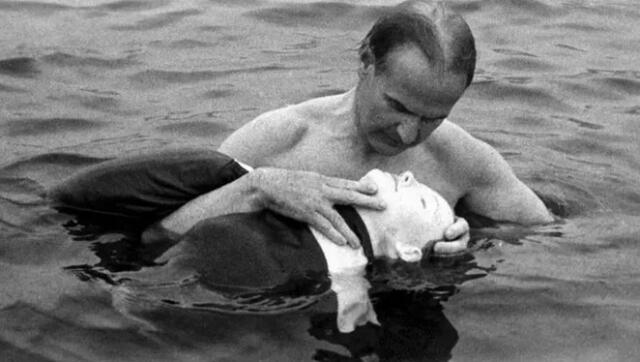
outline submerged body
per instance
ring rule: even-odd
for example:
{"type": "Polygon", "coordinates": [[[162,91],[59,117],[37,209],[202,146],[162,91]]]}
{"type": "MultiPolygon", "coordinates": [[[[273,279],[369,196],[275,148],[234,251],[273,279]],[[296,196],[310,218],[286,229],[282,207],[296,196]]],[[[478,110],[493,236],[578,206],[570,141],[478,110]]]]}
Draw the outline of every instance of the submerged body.
{"type": "MultiPolygon", "coordinates": [[[[159,243],[164,251],[160,257],[149,256],[157,265],[146,269],[147,283],[124,282],[126,287],[135,290],[169,291],[189,285],[192,291],[207,290],[234,293],[251,291],[258,293],[267,291],[278,296],[316,294],[330,289],[336,293],[338,302],[338,326],[340,331],[347,332],[367,322],[378,323],[368,296],[369,284],[365,278],[365,266],[375,258],[400,259],[407,262],[417,262],[439,241],[444,240],[444,231],[453,221],[453,212],[444,199],[430,188],[417,182],[411,172],[395,175],[372,169],[364,178],[376,185],[387,206],[382,212],[344,206],[338,209],[345,221],[358,236],[364,247],[356,250],[340,248],[312,227],[266,210],[228,214],[202,220],[181,236],[163,234],[163,229],[153,225],[142,236],[142,241],[152,248],[159,243]]],[[[204,190],[223,186],[252,172],[225,155],[216,152],[194,150],[169,152],[110,161],[89,168],[66,180],[49,191],[49,196],[55,206],[83,213],[118,215],[152,222],[204,190]]],[[[206,299],[190,304],[207,303],[206,297],[214,294],[205,292],[198,295],[206,299]]],[[[177,304],[181,302],[165,298],[159,298],[177,304]]],[[[130,279],[141,277],[134,272],[130,279]]]]}
{"type": "Polygon", "coordinates": [[[344,207],[339,208],[340,214],[360,239],[364,248],[345,249],[333,243],[312,227],[268,211],[231,214],[203,220],[190,229],[176,244],[156,260],[161,266],[145,272],[160,275],[164,282],[194,279],[213,290],[229,292],[249,291],[274,293],[280,297],[323,293],[329,289],[336,294],[338,304],[337,325],[340,332],[347,333],[368,322],[379,324],[368,294],[370,285],[365,277],[367,264],[375,259],[400,259],[406,262],[420,262],[425,251],[430,252],[435,243],[444,239],[444,231],[453,221],[453,211],[442,197],[426,186],[418,183],[410,172],[393,175],[372,169],[365,177],[379,186],[380,195],[389,203],[385,211],[374,211],[344,207]]]}

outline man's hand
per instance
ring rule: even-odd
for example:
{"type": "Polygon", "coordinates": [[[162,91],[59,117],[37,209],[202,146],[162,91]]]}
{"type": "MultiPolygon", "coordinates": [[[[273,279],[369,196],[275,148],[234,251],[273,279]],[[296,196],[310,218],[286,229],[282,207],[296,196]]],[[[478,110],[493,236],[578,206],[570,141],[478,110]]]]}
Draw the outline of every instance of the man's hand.
{"type": "Polygon", "coordinates": [[[339,245],[347,244],[354,248],[358,248],[360,243],[356,236],[333,206],[337,204],[346,204],[379,210],[383,210],[386,206],[379,197],[374,196],[377,192],[377,185],[370,183],[324,176],[314,172],[300,171],[272,168],[259,168],[251,172],[253,187],[259,191],[262,206],[280,214],[309,224],[335,243],[339,245]]]}
{"type": "Polygon", "coordinates": [[[434,246],[433,251],[436,255],[441,254],[450,254],[464,251],[467,247],[468,242],[470,238],[469,230],[469,226],[467,222],[464,218],[456,217],[455,222],[445,230],[444,236],[447,241],[441,242],[437,242],[434,246]]]}

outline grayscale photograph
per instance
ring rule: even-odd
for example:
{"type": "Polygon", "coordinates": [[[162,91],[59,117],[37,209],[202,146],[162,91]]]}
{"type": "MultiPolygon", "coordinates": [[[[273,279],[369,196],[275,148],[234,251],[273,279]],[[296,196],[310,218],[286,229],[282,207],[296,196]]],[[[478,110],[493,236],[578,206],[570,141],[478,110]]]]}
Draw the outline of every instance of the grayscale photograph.
{"type": "Polygon", "coordinates": [[[8,362],[166,362],[531,361],[630,362],[640,360],[640,31],[640,3],[629,0],[0,0],[0,360],[8,362]]]}

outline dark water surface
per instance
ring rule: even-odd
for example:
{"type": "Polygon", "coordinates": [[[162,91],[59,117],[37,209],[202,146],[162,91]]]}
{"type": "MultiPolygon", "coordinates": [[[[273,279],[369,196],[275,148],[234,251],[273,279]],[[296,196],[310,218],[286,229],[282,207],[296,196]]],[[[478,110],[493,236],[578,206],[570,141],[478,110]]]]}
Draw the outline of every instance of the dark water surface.
{"type": "Polygon", "coordinates": [[[430,267],[429,289],[425,292],[380,292],[374,301],[384,329],[364,328],[354,335],[339,335],[333,326],[333,301],[327,297],[311,307],[289,313],[257,316],[175,308],[123,298],[109,280],[143,267],[130,258],[132,246],[121,231],[90,237],[74,228],[69,217],[51,210],[39,196],[44,189],[73,171],[104,158],[185,145],[216,148],[229,133],[263,111],[312,97],[345,91],[355,83],[357,44],[386,2],[238,1],[150,1],[0,1],[0,356],[10,361],[295,361],[306,360],[341,361],[360,354],[373,343],[381,360],[528,361],[635,361],[640,359],[640,290],[640,116],[640,8],[635,0],[613,1],[488,0],[447,2],[465,16],[476,35],[479,58],[476,81],[453,111],[450,119],[497,148],[525,181],[544,197],[562,221],[554,225],[530,229],[505,226],[473,230],[473,238],[492,237],[489,247],[469,258],[430,267]]]}

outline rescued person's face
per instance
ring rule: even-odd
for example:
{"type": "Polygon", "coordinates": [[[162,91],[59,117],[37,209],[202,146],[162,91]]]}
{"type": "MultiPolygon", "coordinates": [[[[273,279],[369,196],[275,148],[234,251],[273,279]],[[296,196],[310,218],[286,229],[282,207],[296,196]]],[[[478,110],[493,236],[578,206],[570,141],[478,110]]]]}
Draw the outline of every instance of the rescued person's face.
{"type": "Polygon", "coordinates": [[[387,204],[387,208],[379,213],[379,220],[384,226],[385,233],[396,246],[401,245],[416,247],[421,250],[431,241],[443,239],[444,230],[454,222],[454,214],[452,208],[442,196],[427,186],[418,182],[410,171],[397,175],[384,172],[376,169],[369,172],[362,178],[375,182],[378,187],[378,194],[387,204]]]}
{"type": "Polygon", "coordinates": [[[395,155],[424,141],[443,121],[465,90],[465,76],[436,70],[416,46],[407,45],[391,51],[387,58],[386,67],[383,72],[376,72],[373,65],[365,66],[361,71],[356,100],[356,122],[360,133],[376,152],[387,155],[395,155]]]}

